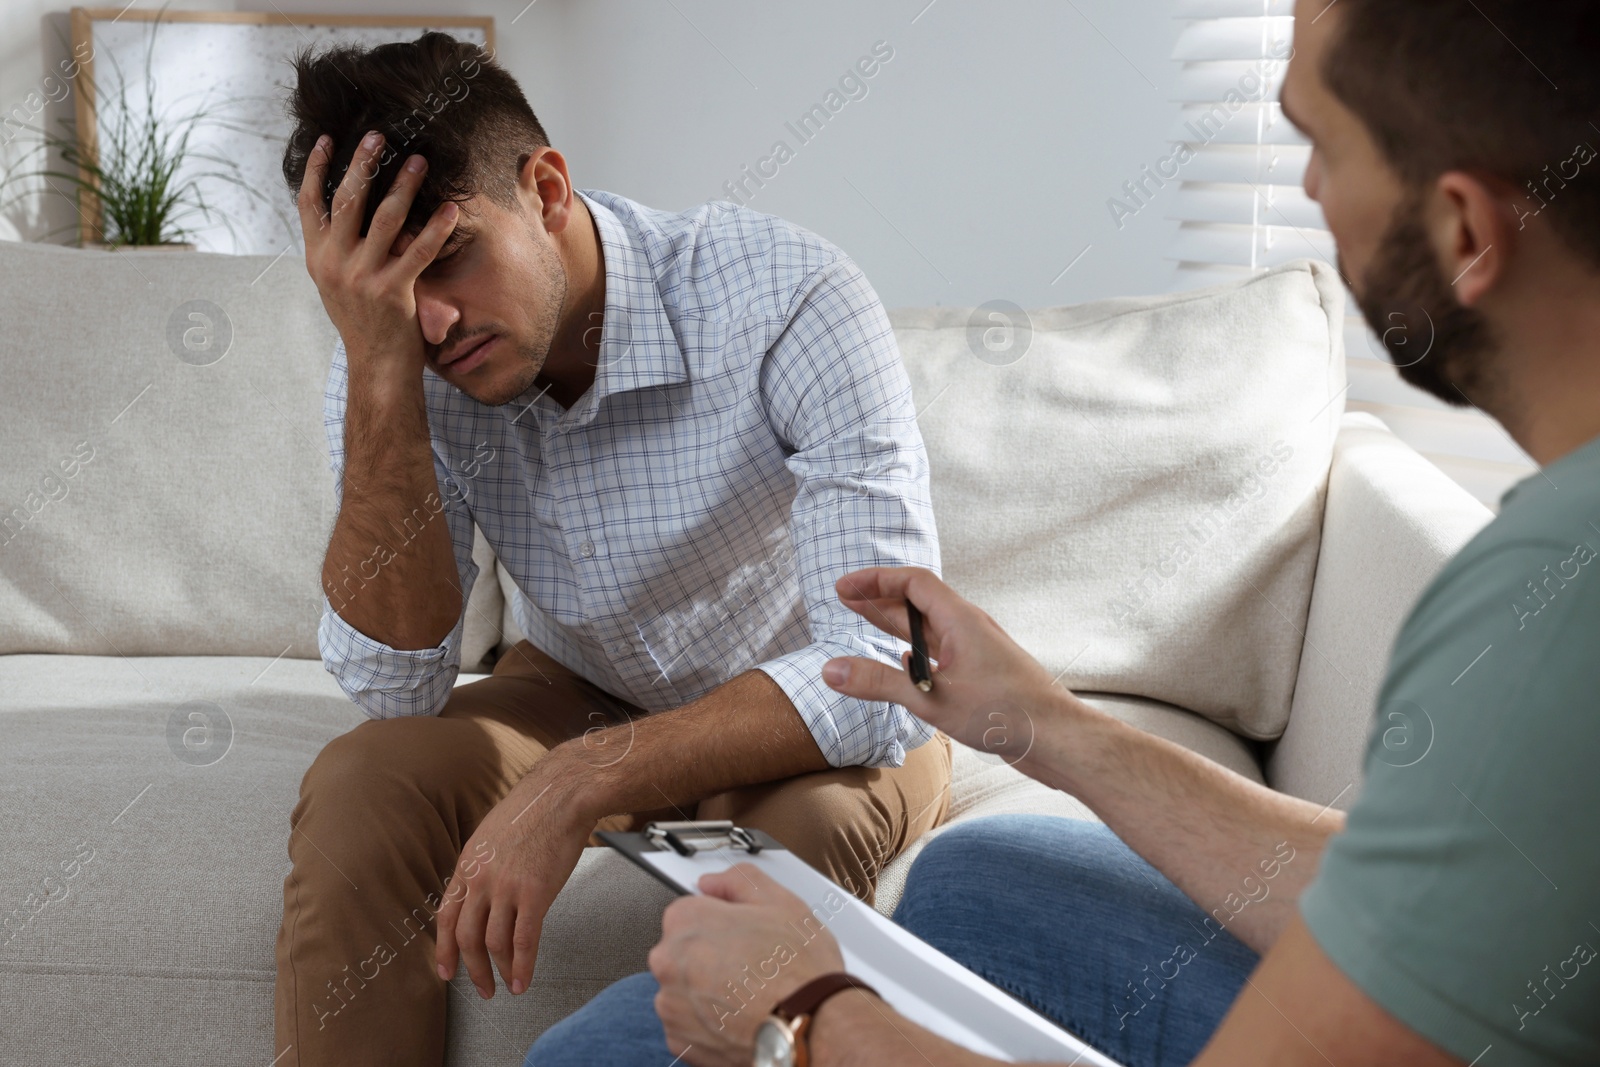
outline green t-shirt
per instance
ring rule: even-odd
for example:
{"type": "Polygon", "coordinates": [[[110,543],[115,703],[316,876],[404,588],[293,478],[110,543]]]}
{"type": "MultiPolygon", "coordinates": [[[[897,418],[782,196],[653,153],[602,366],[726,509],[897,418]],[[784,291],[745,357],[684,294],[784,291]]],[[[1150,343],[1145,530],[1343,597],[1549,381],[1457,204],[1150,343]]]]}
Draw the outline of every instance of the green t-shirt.
{"type": "Polygon", "coordinates": [[[1600,1063],[1600,773],[1600,438],[1514,486],[1503,498],[1501,513],[1438,574],[1413,610],[1397,638],[1365,759],[1365,781],[1343,833],[1332,840],[1299,907],[1312,936],[1343,973],[1385,1010],[1426,1039],[1477,1067],[1600,1063]]]}

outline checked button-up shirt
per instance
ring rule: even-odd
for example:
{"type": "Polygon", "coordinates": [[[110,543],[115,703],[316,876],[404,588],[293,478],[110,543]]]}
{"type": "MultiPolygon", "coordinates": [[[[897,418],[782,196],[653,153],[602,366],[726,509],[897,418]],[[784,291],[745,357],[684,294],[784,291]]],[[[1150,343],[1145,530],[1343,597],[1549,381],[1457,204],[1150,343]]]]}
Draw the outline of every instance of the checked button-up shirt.
{"type": "MultiPolygon", "coordinates": [[[[886,313],[859,267],[836,246],[796,225],[722,201],[671,214],[613,194],[582,190],[603,245],[606,292],[597,375],[591,388],[568,410],[534,387],[504,407],[483,406],[426,369],[424,383],[437,480],[463,592],[482,579],[472,558],[473,526],[479,527],[517,587],[510,609],[530,642],[597,685],[650,711],[678,708],[753,667],[767,673],[790,698],[831,765],[896,766],[934,731],[898,705],[857,700],[833,692],[820,678],[821,665],[833,656],[869,656],[898,667],[902,643],[838,603],[833,583],[846,572],[873,565],[941,567],[924,449],[910,387],[886,313]]],[[[324,596],[319,645],[325,665],[348,695],[372,718],[440,712],[459,673],[465,613],[439,647],[397,651],[349,626],[324,596]]],[[[342,343],[335,351],[325,393],[325,421],[337,494],[342,492],[347,366],[342,343]]]]}

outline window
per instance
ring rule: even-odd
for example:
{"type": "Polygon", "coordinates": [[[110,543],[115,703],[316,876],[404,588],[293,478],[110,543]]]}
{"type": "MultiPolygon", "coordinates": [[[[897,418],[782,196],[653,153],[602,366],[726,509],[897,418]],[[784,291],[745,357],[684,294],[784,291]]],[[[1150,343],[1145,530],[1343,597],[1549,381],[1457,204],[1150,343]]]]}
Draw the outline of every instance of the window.
{"type": "MultiPolygon", "coordinates": [[[[1231,280],[1304,256],[1335,262],[1334,242],[1324,225],[1319,206],[1305,196],[1300,184],[1310,151],[1305,141],[1283,116],[1275,101],[1290,52],[1294,22],[1290,0],[1177,0],[1177,16],[1184,21],[1173,52],[1180,69],[1175,81],[1178,115],[1170,136],[1175,151],[1156,163],[1161,182],[1178,181],[1168,209],[1178,225],[1170,256],[1177,264],[1175,287],[1186,288],[1231,280]]],[[[1496,423],[1478,411],[1453,408],[1404,382],[1348,295],[1345,341],[1348,379],[1346,410],[1371,412],[1492,509],[1505,489],[1534,470],[1533,462],[1496,423]]]]}

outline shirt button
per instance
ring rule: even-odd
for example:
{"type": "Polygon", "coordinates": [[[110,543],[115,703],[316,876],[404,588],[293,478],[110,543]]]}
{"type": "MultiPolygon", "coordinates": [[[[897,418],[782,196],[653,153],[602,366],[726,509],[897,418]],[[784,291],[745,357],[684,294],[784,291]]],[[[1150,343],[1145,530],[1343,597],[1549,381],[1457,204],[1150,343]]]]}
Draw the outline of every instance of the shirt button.
{"type": "Polygon", "coordinates": [[[620,642],[612,646],[612,652],[617,655],[626,655],[630,650],[630,646],[625,642],[620,642]]]}
{"type": "Polygon", "coordinates": [[[595,553],[595,545],[590,541],[585,541],[580,546],[580,554],[586,558],[592,557],[595,553]]]}

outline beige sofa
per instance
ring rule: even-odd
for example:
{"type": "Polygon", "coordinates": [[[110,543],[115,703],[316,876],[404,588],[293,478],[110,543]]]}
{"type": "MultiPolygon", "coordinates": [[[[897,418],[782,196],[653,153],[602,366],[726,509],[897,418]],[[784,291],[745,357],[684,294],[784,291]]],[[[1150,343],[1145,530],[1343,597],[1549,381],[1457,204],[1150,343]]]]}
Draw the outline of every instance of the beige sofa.
{"type": "MultiPolygon", "coordinates": [[[[0,314],[7,375],[0,404],[0,826],[0,1063],[270,1065],[274,1061],[270,1001],[288,822],[300,777],[323,744],[361,719],[317,657],[319,563],[334,516],[320,401],[333,335],[297,259],[91,252],[0,243],[0,314]]],[[[1302,263],[1228,290],[1043,311],[919,309],[894,314],[929,450],[946,577],[1010,629],[1055,673],[1108,709],[1272,787],[1343,808],[1351,802],[1389,644],[1407,608],[1442,562],[1489,518],[1483,508],[1369,416],[1342,416],[1341,304],[1327,269],[1302,263]]],[[[660,886],[605,851],[590,849],[550,915],[531,992],[482,1002],[459,977],[450,1000],[452,1065],[516,1064],[536,1035],[615,978],[643,967],[666,896],[660,886]]],[[[957,747],[951,821],[1022,810],[1090,818],[1074,799],[1030,782],[999,758],[957,747]]],[[[518,636],[519,596],[479,539],[481,579],[469,598],[463,682],[518,636]]],[[[885,868],[878,905],[893,908],[910,856],[885,868]]]]}

